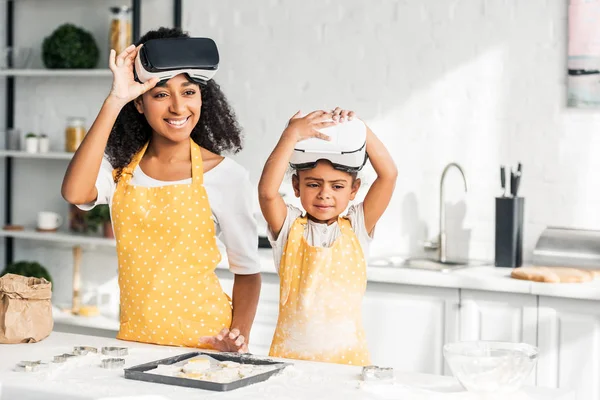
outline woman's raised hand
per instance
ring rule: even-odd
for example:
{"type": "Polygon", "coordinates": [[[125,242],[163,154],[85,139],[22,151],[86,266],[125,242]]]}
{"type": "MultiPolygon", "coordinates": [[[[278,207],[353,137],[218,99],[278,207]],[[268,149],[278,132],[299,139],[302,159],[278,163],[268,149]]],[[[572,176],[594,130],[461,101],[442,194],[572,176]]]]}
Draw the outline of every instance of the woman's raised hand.
{"type": "Polygon", "coordinates": [[[153,78],[144,83],[137,82],[134,78],[134,61],[141,46],[136,47],[132,44],[120,54],[116,55],[115,49],[111,49],[109,57],[109,68],[113,74],[113,82],[111,91],[109,95],[124,105],[151,89],[158,83],[158,78],[153,78]]]}

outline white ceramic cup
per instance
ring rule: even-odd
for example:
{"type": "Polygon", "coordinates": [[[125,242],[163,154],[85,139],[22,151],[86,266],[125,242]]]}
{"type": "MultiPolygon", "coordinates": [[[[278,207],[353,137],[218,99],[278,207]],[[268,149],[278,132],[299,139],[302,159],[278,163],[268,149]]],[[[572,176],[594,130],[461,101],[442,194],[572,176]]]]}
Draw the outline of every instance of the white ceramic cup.
{"type": "Polygon", "coordinates": [[[38,149],[40,153],[48,153],[49,151],[49,138],[40,136],[38,140],[38,149]]]}
{"type": "Polygon", "coordinates": [[[37,225],[37,229],[50,230],[56,229],[62,225],[63,219],[59,214],[52,212],[47,211],[43,211],[38,213],[37,225]]]}
{"type": "Polygon", "coordinates": [[[36,137],[29,137],[25,138],[25,151],[28,153],[37,153],[39,149],[39,139],[36,137]]]}

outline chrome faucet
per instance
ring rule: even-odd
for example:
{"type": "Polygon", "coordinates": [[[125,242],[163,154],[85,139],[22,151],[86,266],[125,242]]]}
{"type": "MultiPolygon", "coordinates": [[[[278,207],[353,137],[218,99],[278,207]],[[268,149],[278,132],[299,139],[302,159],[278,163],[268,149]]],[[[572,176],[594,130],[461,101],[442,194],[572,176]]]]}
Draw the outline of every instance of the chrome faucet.
{"type": "Polygon", "coordinates": [[[451,167],[456,167],[461,174],[464,182],[465,192],[467,192],[467,181],[463,170],[461,166],[456,163],[449,163],[444,169],[441,177],[440,184],[440,200],[439,223],[438,255],[438,261],[442,263],[447,262],[446,253],[446,229],[445,214],[444,191],[444,184],[445,178],[447,173],[451,167]]]}

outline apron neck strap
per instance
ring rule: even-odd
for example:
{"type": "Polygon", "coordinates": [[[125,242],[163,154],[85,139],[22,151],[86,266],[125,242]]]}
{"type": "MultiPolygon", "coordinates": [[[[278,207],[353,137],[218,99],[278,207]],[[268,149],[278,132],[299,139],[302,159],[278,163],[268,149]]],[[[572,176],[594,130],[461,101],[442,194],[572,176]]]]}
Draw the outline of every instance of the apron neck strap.
{"type": "MultiPolygon", "coordinates": [[[[340,216],[338,216],[337,221],[341,231],[343,231],[347,229],[352,229],[348,219],[340,216]]],[[[297,218],[295,222],[296,223],[300,225],[304,228],[308,223],[308,216],[306,213],[302,216],[297,218]]]]}
{"type": "Polygon", "coordinates": [[[145,153],[147,149],[149,142],[146,142],[140,150],[135,154],[130,162],[127,166],[123,168],[121,175],[123,179],[123,183],[127,185],[133,176],[133,172],[138,165],[141,159],[145,153]]]}
{"type": "Polygon", "coordinates": [[[203,185],[203,163],[200,146],[190,137],[191,156],[192,172],[192,180],[193,184],[198,184],[203,185]]]}
{"type": "MultiPolygon", "coordinates": [[[[203,184],[203,164],[200,147],[195,143],[190,136],[190,150],[192,170],[192,184],[203,184]]],[[[139,164],[148,147],[149,143],[148,141],[134,156],[128,166],[123,169],[123,175],[128,183],[132,176],[135,169],[139,164]]]]}

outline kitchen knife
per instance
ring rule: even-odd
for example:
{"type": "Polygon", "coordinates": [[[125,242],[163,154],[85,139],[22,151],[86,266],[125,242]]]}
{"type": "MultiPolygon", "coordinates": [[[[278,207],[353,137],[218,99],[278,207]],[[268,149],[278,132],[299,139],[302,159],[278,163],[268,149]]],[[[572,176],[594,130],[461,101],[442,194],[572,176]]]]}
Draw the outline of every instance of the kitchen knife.
{"type": "Polygon", "coordinates": [[[513,192],[513,196],[516,197],[518,196],[519,184],[520,184],[521,174],[518,172],[517,172],[514,177],[514,184],[513,182],[514,187],[513,192]]]}
{"type": "Polygon", "coordinates": [[[517,171],[515,175],[515,181],[514,183],[515,187],[514,192],[514,196],[517,197],[518,195],[518,191],[522,174],[522,165],[519,161],[517,168],[517,171]]]}
{"type": "Polygon", "coordinates": [[[515,176],[516,178],[515,172],[514,172],[511,167],[510,178],[510,193],[511,197],[515,197],[515,176]]]}
{"type": "Polygon", "coordinates": [[[501,166],[500,169],[500,174],[502,193],[502,197],[506,197],[506,175],[505,166],[501,166]]]}

